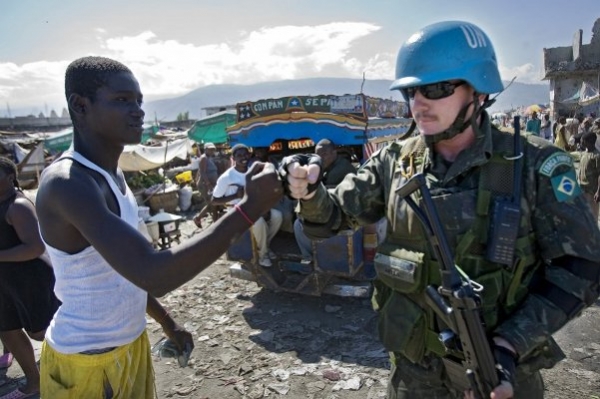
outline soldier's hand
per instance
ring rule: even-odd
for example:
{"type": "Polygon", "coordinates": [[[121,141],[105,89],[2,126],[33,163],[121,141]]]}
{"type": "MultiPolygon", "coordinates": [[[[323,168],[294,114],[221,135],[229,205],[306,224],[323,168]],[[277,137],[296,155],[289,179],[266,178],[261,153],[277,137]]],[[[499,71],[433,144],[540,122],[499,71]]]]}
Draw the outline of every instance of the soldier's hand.
{"type": "MultiPolygon", "coordinates": [[[[490,395],[490,399],[512,399],[514,396],[514,392],[513,387],[510,383],[506,381],[502,381],[501,384],[496,387],[490,395]]],[[[464,399],[476,399],[472,391],[467,391],[464,395],[464,399]]]]}
{"type": "Polygon", "coordinates": [[[496,387],[489,397],[492,399],[510,399],[514,397],[514,391],[513,387],[510,383],[506,381],[502,381],[500,385],[496,387]]]}
{"type": "Polygon", "coordinates": [[[315,191],[322,177],[322,172],[321,159],[315,154],[299,154],[283,158],[279,171],[284,183],[288,195],[294,199],[302,199],[306,200],[311,198],[315,195],[315,191]]]}
{"type": "Polygon", "coordinates": [[[490,396],[493,399],[506,399],[513,398],[514,394],[514,386],[516,374],[516,369],[517,355],[514,347],[505,339],[499,336],[493,337],[493,351],[496,362],[496,367],[500,383],[494,390],[490,396]]]}
{"type": "Polygon", "coordinates": [[[273,165],[269,163],[255,162],[246,175],[246,184],[245,191],[246,203],[256,211],[257,218],[264,214],[276,205],[283,196],[283,187],[278,175],[273,165]]]}

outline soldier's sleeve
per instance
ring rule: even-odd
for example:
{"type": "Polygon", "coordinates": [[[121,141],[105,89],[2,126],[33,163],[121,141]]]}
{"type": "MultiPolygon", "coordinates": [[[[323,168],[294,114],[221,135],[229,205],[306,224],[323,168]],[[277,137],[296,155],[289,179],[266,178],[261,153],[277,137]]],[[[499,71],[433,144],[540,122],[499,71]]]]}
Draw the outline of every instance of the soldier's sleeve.
{"type": "Polygon", "coordinates": [[[570,155],[551,146],[538,150],[533,162],[526,162],[526,188],[533,233],[535,236],[541,264],[529,284],[529,294],[519,308],[505,321],[498,326],[495,333],[507,339],[516,349],[521,359],[527,356],[546,342],[550,337],[570,320],[579,315],[584,308],[593,304],[600,292],[600,232],[596,223],[578,185],[573,160],[570,155]]]}
{"type": "Polygon", "coordinates": [[[310,238],[324,238],[336,234],[342,229],[375,223],[385,215],[385,201],[391,186],[392,170],[395,159],[395,153],[390,152],[388,148],[384,149],[376,153],[362,166],[356,174],[348,174],[336,188],[328,190],[322,185],[317,189],[314,197],[307,201],[299,201],[299,214],[304,225],[305,231],[310,238]]]}

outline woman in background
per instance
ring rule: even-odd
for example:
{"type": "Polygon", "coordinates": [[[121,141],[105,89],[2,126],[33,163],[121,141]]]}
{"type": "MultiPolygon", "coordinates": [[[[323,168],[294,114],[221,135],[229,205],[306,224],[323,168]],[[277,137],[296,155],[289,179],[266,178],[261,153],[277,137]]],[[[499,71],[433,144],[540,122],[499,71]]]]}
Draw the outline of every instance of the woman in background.
{"type": "Polygon", "coordinates": [[[17,170],[15,164],[8,158],[0,157],[0,337],[21,367],[26,377],[26,384],[3,396],[0,399],[19,399],[39,394],[40,376],[30,338],[40,341],[44,339],[45,331],[60,303],[54,294],[54,274],[45,252],[45,247],[39,232],[37,217],[34,205],[21,190],[17,178],[17,170]]]}

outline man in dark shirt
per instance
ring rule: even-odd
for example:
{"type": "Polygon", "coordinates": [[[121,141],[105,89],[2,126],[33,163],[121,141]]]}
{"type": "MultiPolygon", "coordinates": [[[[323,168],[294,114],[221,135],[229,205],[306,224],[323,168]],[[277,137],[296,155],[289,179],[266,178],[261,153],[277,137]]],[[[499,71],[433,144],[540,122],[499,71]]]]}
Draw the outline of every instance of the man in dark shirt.
{"type": "Polygon", "coordinates": [[[315,148],[315,153],[321,157],[324,172],[323,173],[323,183],[327,188],[337,186],[344,178],[349,173],[356,174],[356,169],[347,158],[338,155],[335,144],[331,140],[325,139],[321,139],[317,144],[315,148]]]}

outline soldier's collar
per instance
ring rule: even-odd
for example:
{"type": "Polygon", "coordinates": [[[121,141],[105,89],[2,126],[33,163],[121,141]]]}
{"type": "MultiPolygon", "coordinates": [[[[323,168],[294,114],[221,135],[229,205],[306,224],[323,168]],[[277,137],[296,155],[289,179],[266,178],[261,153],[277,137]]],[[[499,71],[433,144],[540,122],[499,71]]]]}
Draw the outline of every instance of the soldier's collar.
{"type": "MultiPolygon", "coordinates": [[[[493,148],[492,141],[492,133],[488,113],[482,112],[481,122],[475,132],[476,136],[475,142],[468,148],[459,153],[455,160],[449,167],[443,179],[443,184],[446,184],[458,176],[466,172],[473,167],[482,165],[489,161],[492,155],[493,148]]],[[[433,159],[431,148],[429,148],[429,160],[433,159]]]]}

